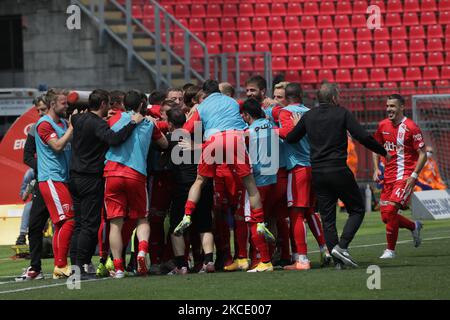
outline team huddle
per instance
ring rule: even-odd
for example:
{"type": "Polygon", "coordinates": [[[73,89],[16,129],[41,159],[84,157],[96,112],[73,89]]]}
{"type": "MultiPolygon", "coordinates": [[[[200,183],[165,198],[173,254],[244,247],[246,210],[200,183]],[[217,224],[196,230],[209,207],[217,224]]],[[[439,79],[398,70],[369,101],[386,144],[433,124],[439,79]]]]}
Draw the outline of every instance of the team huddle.
{"type": "MultiPolygon", "coordinates": [[[[427,159],[421,131],[414,122],[404,116],[404,98],[395,94],[388,97],[386,106],[388,118],[380,122],[374,137],[367,133],[348,110],[339,105],[339,90],[334,84],[323,82],[318,92],[319,106],[310,109],[303,104],[301,84],[283,82],[276,85],[273,99],[266,97],[267,83],[261,76],[253,76],[245,82],[247,100],[234,100],[234,90],[231,84],[208,80],[201,87],[189,84],[179,89],[169,89],[165,92],[155,91],[148,96],[136,90],[126,92],[95,90],[90,94],[87,110],[76,109],[68,116],[67,91],[50,89],[36,104],[41,117],[32,130],[35,149],[37,185],[33,198],[34,214],[44,219],[49,215],[53,224],[54,279],[68,278],[77,265],[83,279],[99,276],[122,278],[129,272],[138,275],[204,273],[226,271],[268,272],[277,267],[287,270],[307,270],[311,268],[306,238],[307,224],[319,246],[322,268],[334,264],[336,268],[357,267],[357,263],[347,250],[364,217],[364,205],[353,174],[346,165],[348,134],[374,152],[374,179],[384,184],[381,199],[381,216],[386,228],[388,246],[380,258],[394,258],[399,228],[411,230],[415,247],[420,245],[421,224],[399,214],[407,205],[416,180],[427,159]],[[336,230],[336,205],[339,198],[348,211],[348,219],[340,239],[336,230]],[[100,262],[96,269],[91,262],[98,246],[100,262]],[[127,266],[126,253],[130,242],[132,252],[127,266]],[[385,166],[383,182],[379,168],[380,160],[385,166]],[[166,235],[165,220],[168,215],[169,227],[166,235]],[[38,210],[39,197],[44,205],[38,210]],[[194,262],[190,266],[191,249],[194,262]]],[[[43,278],[39,254],[39,227],[32,238],[30,229],[31,265],[17,281],[43,278]]]]}

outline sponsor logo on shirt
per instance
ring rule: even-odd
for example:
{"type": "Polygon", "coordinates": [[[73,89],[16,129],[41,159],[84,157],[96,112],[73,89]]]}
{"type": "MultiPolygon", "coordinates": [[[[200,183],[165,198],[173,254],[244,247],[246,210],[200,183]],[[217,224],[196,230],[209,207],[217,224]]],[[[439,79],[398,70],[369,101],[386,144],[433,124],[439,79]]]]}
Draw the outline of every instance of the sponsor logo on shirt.
{"type": "Polygon", "coordinates": [[[413,135],[414,142],[415,141],[422,141],[423,137],[422,139],[422,135],[423,134],[419,133],[415,135],[413,135]]]}
{"type": "Polygon", "coordinates": [[[397,145],[395,143],[388,141],[386,141],[384,145],[384,148],[388,151],[397,151],[397,145]]]}
{"type": "Polygon", "coordinates": [[[390,135],[390,132],[383,131],[382,134],[386,135],[390,135]]]}

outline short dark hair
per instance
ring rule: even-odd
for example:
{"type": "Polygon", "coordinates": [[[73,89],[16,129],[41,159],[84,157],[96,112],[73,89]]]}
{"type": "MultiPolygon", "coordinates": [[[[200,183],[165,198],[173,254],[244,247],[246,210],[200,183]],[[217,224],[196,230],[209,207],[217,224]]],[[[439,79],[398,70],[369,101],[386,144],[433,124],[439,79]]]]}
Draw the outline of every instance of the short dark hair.
{"type": "Polygon", "coordinates": [[[132,90],[127,92],[124,98],[124,105],[126,110],[129,111],[131,110],[137,112],[142,103],[142,94],[140,91],[136,90],[132,90]]]}
{"type": "Polygon", "coordinates": [[[208,80],[207,80],[203,83],[202,90],[204,91],[205,95],[209,96],[211,94],[216,93],[220,93],[218,81],[210,79],[208,80]]]}
{"type": "Polygon", "coordinates": [[[175,87],[170,87],[172,88],[168,88],[166,92],[166,97],[167,97],[169,92],[182,92],[183,94],[183,90],[181,88],[175,87]]]}
{"type": "Polygon", "coordinates": [[[41,102],[44,102],[42,103],[46,104],[45,102],[44,95],[41,95],[37,97],[33,100],[33,105],[36,106],[41,102]]]}
{"type": "Polygon", "coordinates": [[[149,95],[149,104],[154,105],[159,105],[164,101],[166,97],[166,93],[158,90],[153,90],[149,95]]]}
{"type": "Polygon", "coordinates": [[[102,103],[105,102],[107,105],[109,102],[109,92],[105,90],[101,89],[96,89],[89,94],[88,105],[89,103],[88,109],[92,111],[96,111],[100,109],[102,103]]]}
{"type": "Polygon", "coordinates": [[[302,101],[303,93],[301,87],[299,83],[289,83],[285,88],[285,99],[289,101],[293,101],[300,102],[302,101]]]}
{"type": "Polygon", "coordinates": [[[191,108],[194,104],[195,103],[191,101],[196,97],[197,93],[202,89],[199,86],[193,85],[189,87],[185,90],[183,101],[184,99],[184,104],[189,108],[191,108]]]}
{"type": "Polygon", "coordinates": [[[185,92],[191,87],[195,86],[194,84],[190,83],[186,83],[182,88],[183,92],[185,92]]]}
{"type": "Polygon", "coordinates": [[[161,101],[161,106],[165,106],[166,105],[170,107],[171,108],[173,108],[182,107],[174,101],[167,99],[162,102],[161,101]]]}
{"type": "Polygon", "coordinates": [[[124,91],[116,90],[110,92],[110,103],[123,103],[124,98],[126,94],[124,91]]]}
{"type": "Polygon", "coordinates": [[[257,119],[264,118],[265,116],[264,112],[261,107],[261,105],[257,100],[253,98],[249,98],[243,103],[242,107],[242,111],[248,113],[253,119],[257,119]]]}
{"type": "Polygon", "coordinates": [[[329,82],[324,80],[321,84],[319,91],[317,92],[317,96],[319,103],[331,103],[333,102],[332,97],[337,97],[339,93],[338,90],[338,86],[334,83],[329,82]]]}
{"type": "Polygon", "coordinates": [[[183,127],[186,121],[186,115],[180,107],[176,107],[167,111],[167,114],[168,122],[173,124],[173,126],[177,129],[183,127]]]}
{"type": "Polygon", "coordinates": [[[404,97],[399,94],[392,94],[388,96],[388,99],[397,100],[399,100],[400,104],[401,105],[405,105],[405,101],[404,97]]]}
{"type": "Polygon", "coordinates": [[[255,75],[247,79],[247,80],[245,83],[246,86],[250,84],[256,84],[256,85],[260,90],[267,89],[267,81],[263,77],[259,75],[255,75]]]}

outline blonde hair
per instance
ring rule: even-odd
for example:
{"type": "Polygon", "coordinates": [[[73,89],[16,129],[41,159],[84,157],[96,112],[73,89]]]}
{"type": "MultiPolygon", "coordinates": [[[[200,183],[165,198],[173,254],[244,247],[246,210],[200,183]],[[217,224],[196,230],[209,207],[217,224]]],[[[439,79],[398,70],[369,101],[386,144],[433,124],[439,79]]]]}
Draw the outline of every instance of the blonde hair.
{"type": "Polygon", "coordinates": [[[280,82],[275,85],[274,88],[275,89],[286,89],[286,86],[290,83],[286,81],[282,82],[280,82]]]}
{"type": "Polygon", "coordinates": [[[47,93],[43,96],[43,100],[45,104],[49,107],[51,102],[56,102],[58,96],[61,95],[68,95],[68,90],[64,89],[58,89],[52,88],[47,91],[47,93]]]}

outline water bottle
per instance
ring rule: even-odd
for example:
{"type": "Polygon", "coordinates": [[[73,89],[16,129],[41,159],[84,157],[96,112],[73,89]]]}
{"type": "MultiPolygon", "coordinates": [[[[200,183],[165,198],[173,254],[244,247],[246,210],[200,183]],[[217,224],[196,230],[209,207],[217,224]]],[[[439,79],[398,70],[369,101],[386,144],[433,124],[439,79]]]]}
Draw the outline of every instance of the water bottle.
{"type": "Polygon", "coordinates": [[[371,213],[372,198],[372,194],[369,183],[368,185],[367,183],[365,190],[365,209],[366,213],[371,213]]]}

